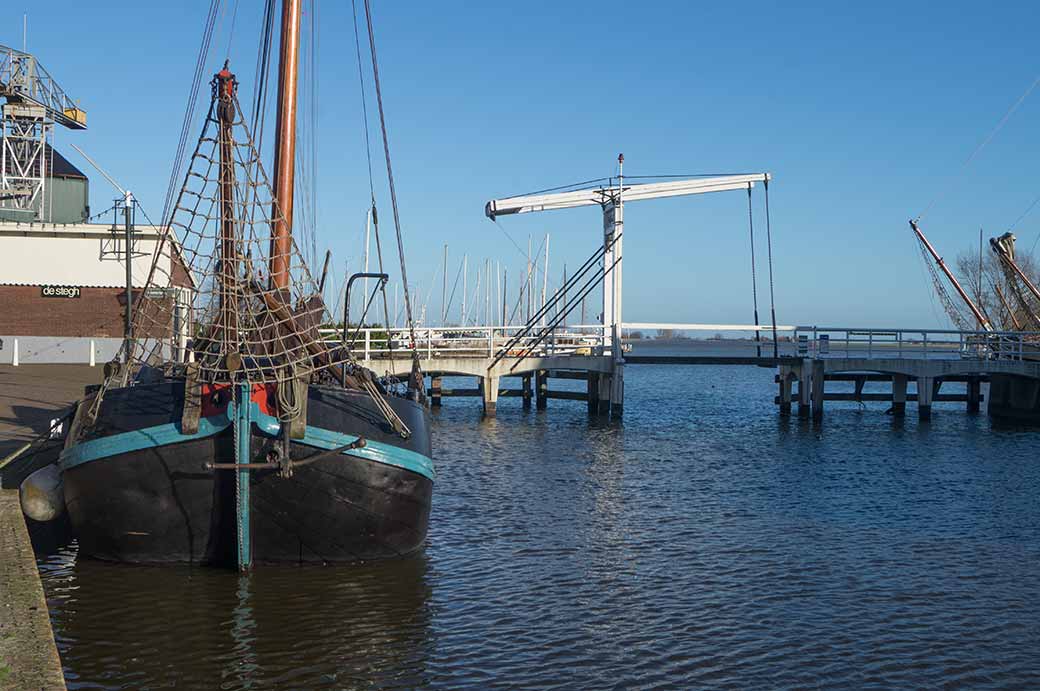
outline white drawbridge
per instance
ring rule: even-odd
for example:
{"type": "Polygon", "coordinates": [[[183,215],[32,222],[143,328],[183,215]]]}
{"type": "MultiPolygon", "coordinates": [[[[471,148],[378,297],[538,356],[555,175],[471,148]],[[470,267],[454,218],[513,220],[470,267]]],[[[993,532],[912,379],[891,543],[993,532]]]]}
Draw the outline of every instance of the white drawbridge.
{"type": "Polygon", "coordinates": [[[624,154],[618,156],[618,176],[609,180],[605,185],[576,190],[544,192],[487,201],[484,213],[492,220],[505,215],[599,205],[603,214],[603,257],[602,317],[603,343],[609,348],[614,360],[614,374],[609,382],[611,411],[620,413],[623,399],[623,358],[620,341],[622,323],[623,249],[623,208],[625,202],[740,190],[750,191],[757,182],[767,185],[771,178],[770,173],[759,173],[703,177],[647,183],[626,184],[623,175],[624,154]]]}

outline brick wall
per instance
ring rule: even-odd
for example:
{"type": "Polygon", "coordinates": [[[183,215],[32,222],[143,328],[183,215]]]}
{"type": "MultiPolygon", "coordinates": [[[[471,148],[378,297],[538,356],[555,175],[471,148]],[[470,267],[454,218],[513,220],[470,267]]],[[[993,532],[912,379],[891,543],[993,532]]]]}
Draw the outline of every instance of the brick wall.
{"type": "MultiPolygon", "coordinates": [[[[82,287],[80,298],[41,297],[41,286],[0,286],[0,333],[14,336],[123,337],[124,311],[124,289],[82,287]]],[[[148,300],[149,305],[154,311],[159,301],[148,300]]],[[[140,290],[134,290],[135,301],[141,298],[140,290]]]]}

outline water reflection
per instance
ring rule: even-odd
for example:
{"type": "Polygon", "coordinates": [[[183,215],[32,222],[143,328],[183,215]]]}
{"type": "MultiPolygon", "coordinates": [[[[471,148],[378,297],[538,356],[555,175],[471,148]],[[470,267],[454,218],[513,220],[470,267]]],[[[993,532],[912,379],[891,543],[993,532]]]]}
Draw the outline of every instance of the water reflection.
{"type": "Polygon", "coordinates": [[[82,688],[123,689],[168,685],[186,688],[253,689],[292,688],[415,688],[422,685],[431,644],[426,557],[347,567],[265,567],[247,575],[213,569],[178,567],[139,567],[75,559],[75,545],[41,559],[58,646],[69,677],[69,689],[82,688]]]}

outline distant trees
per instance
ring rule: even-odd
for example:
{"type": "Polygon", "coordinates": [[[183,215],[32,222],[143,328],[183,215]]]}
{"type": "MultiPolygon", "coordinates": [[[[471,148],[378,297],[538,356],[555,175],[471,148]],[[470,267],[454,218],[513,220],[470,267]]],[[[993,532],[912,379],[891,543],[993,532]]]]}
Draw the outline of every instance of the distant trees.
{"type": "MultiPolygon", "coordinates": [[[[1036,315],[1040,315],[1040,305],[1019,279],[1012,280],[1006,275],[996,254],[987,247],[981,259],[981,274],[979,252],[965,251],[957,257],[953,271],[964,289],[996,330],[1012,331],[1017,330],[1034,330],[1040,327],[1036,315]]],[[[1040,265],[1032,254],[1016,252],[1015,262],[1035,285],[1040,285],[1040,265]]],[[[968,313],[967,320],[974,325],[975,319],[968,313]]]]}

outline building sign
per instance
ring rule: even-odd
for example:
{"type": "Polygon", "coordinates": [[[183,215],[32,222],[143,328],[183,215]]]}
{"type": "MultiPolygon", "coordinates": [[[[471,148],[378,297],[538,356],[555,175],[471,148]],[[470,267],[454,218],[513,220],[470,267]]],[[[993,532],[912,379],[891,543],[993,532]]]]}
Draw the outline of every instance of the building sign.
{"type": "Polygon", "coordinates": [[[81,288],[77,286],[45,285],[41,287],[41,296],[47,298],[81,298],[81,288]]]}

